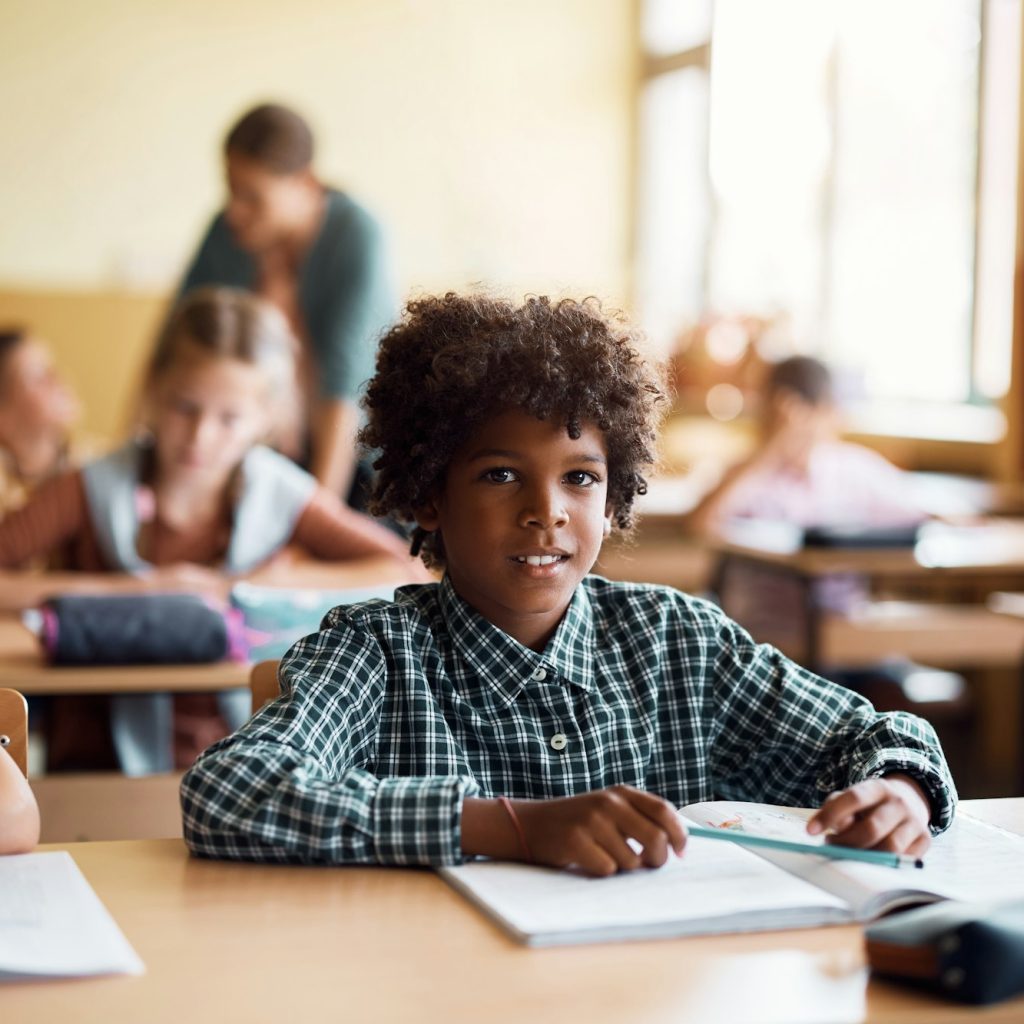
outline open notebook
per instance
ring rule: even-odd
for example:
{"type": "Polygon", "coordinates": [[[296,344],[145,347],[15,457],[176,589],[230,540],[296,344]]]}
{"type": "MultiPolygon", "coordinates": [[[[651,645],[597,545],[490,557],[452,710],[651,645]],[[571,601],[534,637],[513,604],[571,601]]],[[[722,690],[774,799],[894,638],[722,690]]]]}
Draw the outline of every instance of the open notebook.
{"type": "MultiPolygon", "coordinates": [[[[595,880],[566,871],[489,861],[476,861],[439,871],[442,876],[519,940],[533,946],[808,927],[869,920],[895,908],[947,898],[985,900],[1024,897],[1024,839],[962,814],[949,832],[933,840],[924,869],[895,869],[801,854],[754,849],[720,841],[690,837],[683,858],[672,857],[664,867],[595,880]]],[[[803,826],[811,811],[742,802],[710,802],[685,806],[680,813],[691,823],[809,841],[803,826]]]]}

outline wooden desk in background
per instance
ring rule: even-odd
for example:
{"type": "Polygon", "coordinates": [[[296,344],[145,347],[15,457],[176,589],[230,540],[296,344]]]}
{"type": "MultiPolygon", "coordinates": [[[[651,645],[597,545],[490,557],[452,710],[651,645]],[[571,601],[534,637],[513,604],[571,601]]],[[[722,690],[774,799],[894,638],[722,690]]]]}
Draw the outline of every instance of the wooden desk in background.
{"type": "MultiPolygon", "coordinates": [[[[47,665],[38,641],[14,614],[0,614],[0,685],[20,690],[27,695],[140,693],[153,692],[211,692],[248,685],[249,664],[228,661],[208,664],[77,667],[47,665]]],[[[248,581],[263,586],[327,590],[360,589],[394,583],[396,587],[414,580],[413,566],[400,566],[389,560],[373,559],[350,563],[323,563],[307,562],[272,566],[252,575],[248,581]]]]}
{"type": "Polygon", "coordinates": [[[48,665],[43,657],[38,639],[14,617],[1,617],[0,622],[0,678],[2,685],[19,690],[26,695],[102,694],[160,692],[211,692],[248,685],[248,663],[222,662],[208,664],[77,667],[48,665]]]}
{"type": "MultiPolygon", "coordinates": [[[[148,967],[146,976],[4,984],[4,1019],[108,1024],[112,1021],[203,1022],[294,1020],[414,1021],[426,1024],[485,1020],[492,1024],[544,1021],[631,1024],[674,1021],[817,1022],[1009,1022],[1024,1019],[1024,998],[976,1011],[866,977],[861,928],[850,926],[794,931],[535,950],[517,945],[430,871],[375,868],[308,868],[192,860],[179,840],[78,844],[67,848],[148,967]]],[[[964,811],[1024,834],[1023,799],[969,802],[964,811]]]]}
{"type": "Polygon", "coordinates": [[[774,643],[793,659],[817,671],[868,667],[891,657],[901,657],[933,666],[977,670],[973,689],[981,746],[981,778],[988,779],[996,792],[1020,793],[1024,782],[1024,619],[995,612],[983,603],[989,592],[1024,574],[1024,521],[994,519],[977,526],[955,527],[937,523],[925,525],[914,548],[873,549],[857,548],[801,548],[796,534],[770,533],[760,544],[756,524],[744,524],[715,548],[725,562],[745,562],[796,578],[804,594],[803,635],[756,635],[756,640],[774,643]],[[825,613],[815,604],[814,587],[818,579],[839,574],[856,574],[887,585],[893,581],[927,590],[931,588],[962,588],[976,603],[965,604],[891,601],[878,601],[844,615],[825,613]]]}
{"type": "MultiPolygon", "coordinates": [[[[176,772],[131,779],[115,773],[72,773],[33,777],[30,781],[40,806],[44,841],[49,840],[181,836],[177,789],[181,774],[176,772]]],[[[207,664],[78,667],[47,665],[36,637],[12,614],[0,615],[0,686],[16,689],[28,696],[170,692],[177,693],[205,693],[248,686],[250,664],[229,661],[207,664]]],[[[250,578],[257,585],[324,590],[360,589],[393,583],[397,587],[414,579],[413,569],[385,560],[375,559],[343,564],[307,562],[269,567],[250,578]]]]}

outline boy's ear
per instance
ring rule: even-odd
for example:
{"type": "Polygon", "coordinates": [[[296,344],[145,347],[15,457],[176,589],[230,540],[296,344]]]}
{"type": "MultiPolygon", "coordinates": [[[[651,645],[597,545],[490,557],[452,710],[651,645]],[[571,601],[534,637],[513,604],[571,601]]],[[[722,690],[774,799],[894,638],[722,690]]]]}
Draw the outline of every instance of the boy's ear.
{"type": "Polygon", "coordinates": [[[417,524],[420,528],[428,532],[435,532],[439,527],[439,514],[435,503],[432,500],[415,510],[414,516],[417,524]]]}
{"type": "Polygon", "coordinates": [[[608,537],[611,533],[612,529],[612,518],[615,510],[609,505],[606,507],[603,525],[603,533],[604,537],[608,537]]]}

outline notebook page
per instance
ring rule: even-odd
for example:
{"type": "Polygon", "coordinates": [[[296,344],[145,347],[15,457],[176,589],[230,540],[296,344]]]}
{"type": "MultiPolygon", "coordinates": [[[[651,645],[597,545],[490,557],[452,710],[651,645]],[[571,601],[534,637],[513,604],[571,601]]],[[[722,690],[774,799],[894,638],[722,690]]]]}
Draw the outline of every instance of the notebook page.
{"type": "Polygon", "coordinates": [[[62,851],[0,857],[0,979],[29,976],[74,976],[113,973],[143,974],[144,966],[68,853],[62,851]]]}
{"type": "MultiPolygon", "coordinates": [[[[831,861],[779,851],[759,850],[758,854],[770,862],[840,897],[852,907],[858,919],[868,919],[896,906],[945,898],[972,900],[1024,898],[1024,838],[962,814],[945,834],[934,838],[925,858],[925,869],[894,869],[847,861],[831,861]]],[[[683,811],[694,820],[715,827],[731,828],[805,842],[816,841],[803,830],[811,810],[729,801],[690,805],[683,811]]]]}
{"type": "Polygon", "coordinates": [[[781,871],[740,848],[706,839],[691,838],[682,859],[671,856],[664,868],[623,873],[606,879],[595,879],[564,871],[498,862],[474,862],[440,871],[443,877],[486,910],[517,937],[534,945],[806,926],[850,920],[850,914],[843,901],[781,871]]]}

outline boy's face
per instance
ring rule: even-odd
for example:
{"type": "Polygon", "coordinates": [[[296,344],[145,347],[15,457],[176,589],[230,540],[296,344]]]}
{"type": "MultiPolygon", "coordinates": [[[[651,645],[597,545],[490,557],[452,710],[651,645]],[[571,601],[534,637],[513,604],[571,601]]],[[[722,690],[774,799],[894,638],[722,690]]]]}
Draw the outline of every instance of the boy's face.
{"type": "Polygon", "coordinates": [[[443,493],[416,516],[421,528],[440,531],[453,588],[485,618],[528,647],[541,650],[558,625],[581,579],[589,572],[597,558],[611,510],[607,506],[607,448],[603,432],[591,423],[584,425],[579,440],[570,439],[561,423],[539,420],[521,410],[509,410],[486,422],[455,456],[449,467],[443,493]]]}

